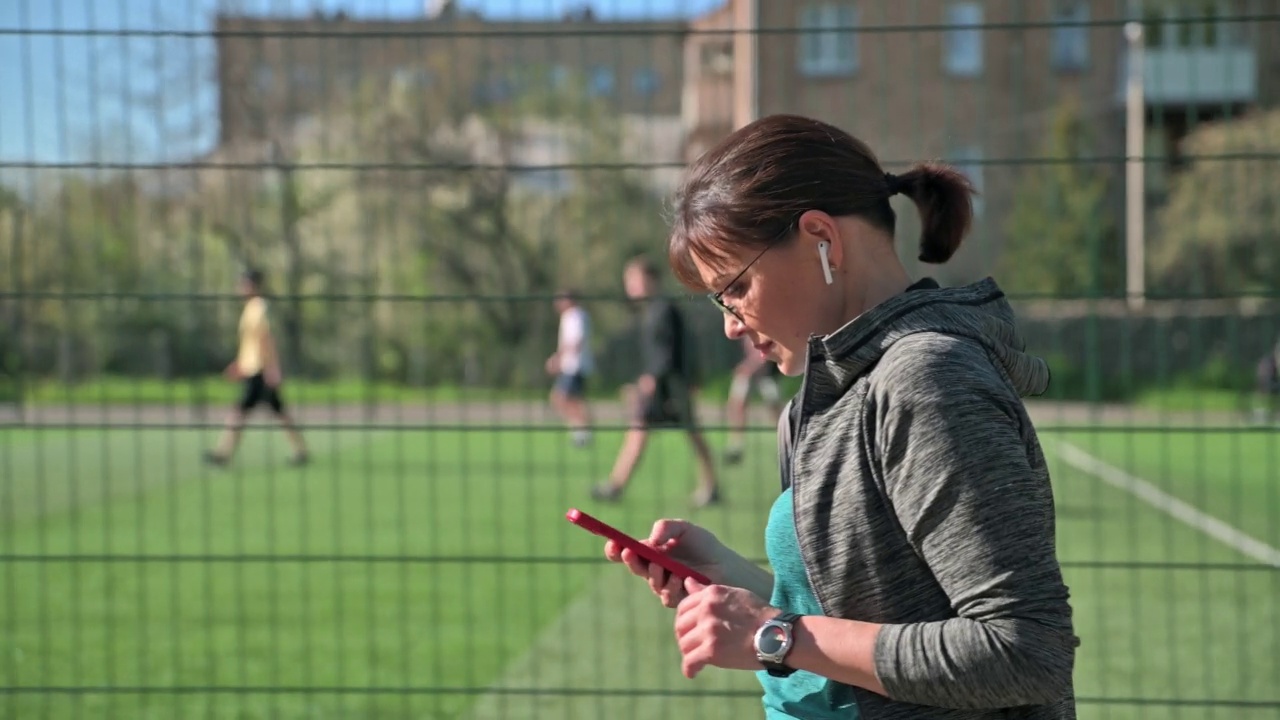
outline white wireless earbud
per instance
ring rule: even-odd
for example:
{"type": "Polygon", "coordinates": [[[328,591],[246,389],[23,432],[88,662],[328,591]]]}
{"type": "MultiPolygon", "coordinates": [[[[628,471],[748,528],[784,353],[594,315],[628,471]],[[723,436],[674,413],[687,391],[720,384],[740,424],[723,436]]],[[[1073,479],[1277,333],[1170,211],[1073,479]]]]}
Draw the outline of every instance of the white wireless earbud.
{"type": "Polygon", "coordinates": [[[818,248],[823,274],[826,284],[830,285],[834,282],[828,258],[828,253],[829,243],[826,241],[819,241],[818,248]]]}

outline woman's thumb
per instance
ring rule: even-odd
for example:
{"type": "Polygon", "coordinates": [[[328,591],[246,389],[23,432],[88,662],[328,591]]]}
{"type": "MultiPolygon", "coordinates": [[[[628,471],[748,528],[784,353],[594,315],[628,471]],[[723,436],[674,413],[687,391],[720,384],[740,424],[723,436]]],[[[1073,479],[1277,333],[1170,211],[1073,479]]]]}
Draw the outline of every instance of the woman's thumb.
{"type": "Polygon", "coordinates": [[[693,594],[707,587],[697,580],[693,578],[685,578],[684,582],[684,586],[687,593],[693,594]]]}

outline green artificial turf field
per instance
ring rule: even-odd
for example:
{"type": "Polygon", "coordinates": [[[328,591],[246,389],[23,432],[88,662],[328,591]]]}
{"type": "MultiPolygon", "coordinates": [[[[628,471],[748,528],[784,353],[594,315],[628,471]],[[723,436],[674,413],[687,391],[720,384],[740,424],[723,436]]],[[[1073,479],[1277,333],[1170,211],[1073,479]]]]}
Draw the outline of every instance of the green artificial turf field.
{"type": "MultiPolygon", "coordinates": [[[[755,434],[746,465],[725,470],[728,504],[695,514],[686,508],[694,473],[685,441],[679,434],[659,435],[624,504],[603,507],[587,499],[586,487],[606,474],[620,436],[601,432],[588,450],[572,449],[562,431],[315,430],[309,434],[316,462],[301,471],[284,466],[285,444],[274,432],[252,428],[233,468],[212,471],[196,461],[214,433],[179,429],[0,429],[0,718],[729,718],[758,716],[759,704],[750,674],[711,671],[692,683],[680,677],[669,614],[620,568],[599,563],[600,543],[562,518],[574,504],[638,535],[658,516],[693,516],[747,555],[762,557],[761,529],[776,486],[772,431],[755,434]]],[[[1043,433],[1059,504],[1059,542],[1082,638],[1076,684],[1083,718],[1277,718],[1280,710],[1280,571],[1116,484],[1064,462],[1060,442],[1148,483],[1265,546],[1280,547],[1280,442],[1270,433],[1134,433],[1043,433]]]]}

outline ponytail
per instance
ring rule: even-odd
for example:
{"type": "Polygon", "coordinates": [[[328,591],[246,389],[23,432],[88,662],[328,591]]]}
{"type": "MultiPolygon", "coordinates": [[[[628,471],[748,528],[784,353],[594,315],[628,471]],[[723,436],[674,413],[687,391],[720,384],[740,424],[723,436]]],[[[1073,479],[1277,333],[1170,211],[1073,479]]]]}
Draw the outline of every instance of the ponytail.
{"type": "Polygon", "coordinates": [[[901,175],[885,174],[890,194],[903,194],[915,203],[921,219],[920,260],[925,263],[940,264],[947,262],[957,251],[972,225],[973,215],[972,197],[977,191],[965,175],[953,167],[941,163],[927,162],[918,164],[901,175]]]}

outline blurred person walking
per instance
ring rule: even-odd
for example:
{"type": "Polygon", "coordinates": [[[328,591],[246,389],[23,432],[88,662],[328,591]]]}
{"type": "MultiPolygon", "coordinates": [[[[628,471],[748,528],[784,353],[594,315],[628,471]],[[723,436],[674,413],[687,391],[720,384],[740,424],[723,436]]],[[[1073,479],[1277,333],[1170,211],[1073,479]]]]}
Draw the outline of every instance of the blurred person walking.
{"type": "Polygon", "coordinates": [[[286,410],[281,392],[283,379],[278,352],[271,328],[268,303],[264,295],[264,280],[261,271],[247,268],[240,276],[239,290],[245,301],[238,326],[239,344],[236,357],[225,369],[223,375],[229,380],[241,383],[241,394],[229,413],[224,430],[215,449],[205,452],[206,463],[223,467],[233,458],[240,441],[247,415],[261,403],[269,407],[286,434],[293,451],[290,462],[294,465],[304,465],[309,459],[308,450],[302,437],[286,410]]]}
{"type": "Polygon", "coordinates": [[[626,295],[640,307],[639,334],[643,371],[634,386],[627,391],[630,425],[607,482],[593,487],[592,494],[597,500],[614,501],[620,499],[642,457],[652,429],[678,427],[684,429],[694,450],[698,468],[698,486],[692,498],[692,505],[699,508],[721,501],[719,484],[710,449],[697,423],[694,402],[694,379],[686,344],[685,321],[677,306],[659,294],[659,273],[656,265],[646,258],[638,256],[627,263],[623,276],[626,295]]]}
{"type": "Polygon", "coordinates": [[[573,445],[583,447],[591,440],[589,412],[585,397],[586,378],[594,371],[594,358],[590,343],[591,333],[590,316],[580,304],[576,291],[566,289],[557,294],[554,302],[559,318],[557,349],[546,361],[545,370],[555,378],[549,398],[550,403],[570,429],[573,445]]]}

